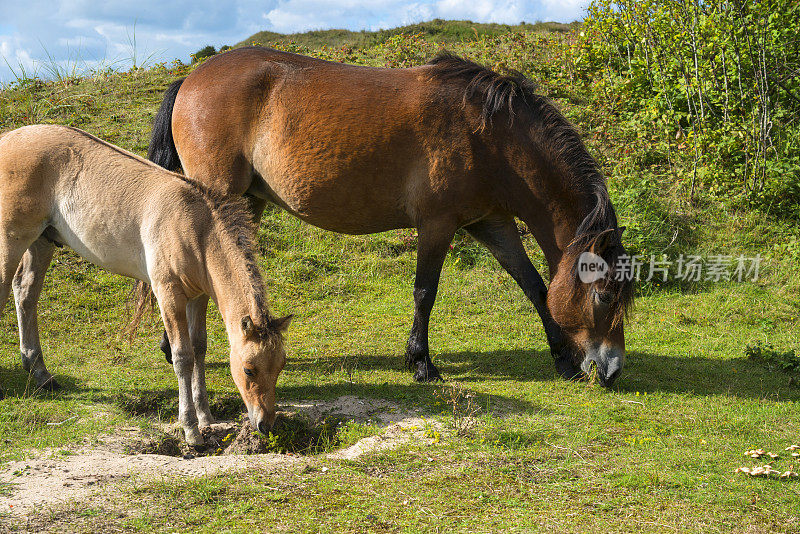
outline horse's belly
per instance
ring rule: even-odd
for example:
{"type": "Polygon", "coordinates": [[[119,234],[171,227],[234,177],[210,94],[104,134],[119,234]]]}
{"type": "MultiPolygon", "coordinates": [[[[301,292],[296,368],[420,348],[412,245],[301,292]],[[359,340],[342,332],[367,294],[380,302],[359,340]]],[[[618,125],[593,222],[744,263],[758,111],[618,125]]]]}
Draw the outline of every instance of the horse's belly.
{"type": "Polygon", "coordinates": [[[405,214],[396,212],[384,211],[377,213],[363,209],[336,210],[314,205],[304,205],[298,209],[287,206],[287,211],[305,222],[329,231],[354,235],[376,233],[399,228],[414,226],[405,214]]]}
{"type": "Polygon", "coordinates": [[[96,218],[89,219],[90,224],[70,224],[67,218],[58,217],[53,223],[55,233],[53,237],[58,243],[69,246],[81,257],[103,269],[111,272],[149,282],[143,250],[138,233],[118,227],[114,228],[103,223],[99,223],[96,218]]]}
{"type": "Polygon", "coordinates": [[[387,184],[371,185],[352,183],[345,178],[295,178],[290,181],[267,181],[268,198],[292,214],[305,222],[326,230],[349,234],[364,234],[381,232],[393,229],[414,226],[401,195],[397,188],[387,184]]]}

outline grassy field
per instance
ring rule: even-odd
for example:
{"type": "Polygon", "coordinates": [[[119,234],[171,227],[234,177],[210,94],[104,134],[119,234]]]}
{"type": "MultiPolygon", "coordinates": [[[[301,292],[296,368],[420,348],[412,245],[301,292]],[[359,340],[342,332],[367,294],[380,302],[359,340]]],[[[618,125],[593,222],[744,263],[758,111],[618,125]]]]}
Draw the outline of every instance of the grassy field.
{"type": "MultiPolygon", "coordinates": [[[[515,67],[536,81],[580,127],[592,152],[602,164],[632,252],[644,254],[667,252],[763,254],[765,273],[758,283],[640,284],[635,310],[625,330],[629,355],[624,373],[611,392],[587,383],[569,383],[557,378],[537,315],[513,282],[487,253],[460,235],[445,265],[430,332],[433,356],[447,380],[446,384],[416,385],[403,367],[403,349],[412,321],[413,231],[398,231],[369,236],[342,236],[315,229],[276,209],[265,212],[257,241],[273,310],[297,314],[287,339],[289,360],[279,382],[279,400],[332,399],[342,395],[388,400],[420,410],[431,424],[427,437],[348,461],[316,456],[313,468],[174,479],[141,480],[122,485],[105,499],[76,502],[36,511],[23,520],[0,510],[0,530],[267,532],[797,532],[800,528],[800,481],[748,477],[733,470],[766,462],[743,457],[744,450],[762,448],[782,454],[773,464],[777,469],[800,468],[783,449],[800,441],[800,392],[795,375],[746,357],[748,343],[769,342],[782,352],[798,348],[800,297],[796,222],[746,210],[706,195],[694,204],[684,201],[685,172],[654,157],[651,143],[614,117],[614,96],[593,92],[569,58],[574,35],[514,27],[514,31],[449,41],[451,50],[500,68],[515,67]],[[462,394],[455,407],[446,398],[462,394]]],[[[40,326],[48,367],[66,388],[57,394],[33,394],[17,357],[16,323],[11,304],[0,321],[0,380],[8,397],[0,402],[0,463],[35,457],[43,450],[75,451],[120,427],[153,428],[177,415],[176,377],[156,348],[162,330],[155,316],[147,319],[131,343],[120,336],[130,282],[96,269],[68,251],[57,252],[40,304],[40,326]]],[[[144,155],[151,123],[165,86],[190,68],[176,63],[123,73],[105,72],[47,82],[23,79],[0,92],[0,128],[4,131],[29,123],[50,122],[74,125],[144,155]]],[[[421,34],[394,33],[364,44],[310,47],[292,39],[264,43],[340,61],[383,66],[405,66],[421,62],[440,46],[421,34]]],[[[242,407],[228,369],[225,333],[216,310],[211,310],[208,382],[217,413],[234,414],[242,407]]],[[[539,267],[543,259],[529,236],[525,243],[539,267]]],[[[381,431],[378,426],[360,430],[343,442],[381,431]]],[[[14,490],[0,485],[0,496],[14,490]]]]}

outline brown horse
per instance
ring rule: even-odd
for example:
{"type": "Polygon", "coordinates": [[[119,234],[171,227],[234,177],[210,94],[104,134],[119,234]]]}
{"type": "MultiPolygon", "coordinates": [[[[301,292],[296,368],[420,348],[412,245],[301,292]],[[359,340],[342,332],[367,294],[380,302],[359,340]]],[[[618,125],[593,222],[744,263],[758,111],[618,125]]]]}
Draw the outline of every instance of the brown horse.
{"type": "Polygon", "coordinates": [[[213,422],[207,398],[204,363],[206,347],[205,313],[209,297],[214,299],[222,315],[230,343],[231,373],[246,405],[252,426],[266,433],[275,421],[275,384],[285,362],[282,335],[292,318],[275,319],[268,312],[262,279],[252,251],[250,215],[241,199],[223,198],[184,178],[75,128],[47,125],[20,127],[0,138],[0,312],[13,289],[17,311],[23,364],[40,388],[57,389],[58,385],[46,369],[39,338],[36,307],[55,245],[68,245],[86,259],[107,270],[141,280],[152,286],[175,357],[174,368],[179,384],[179,420],[191,446],[204,443],[199,428],[213,422]]]}
{"type": "Polygon", "coordinates": [[[443,262],[456,229],[463,228],[487,247],[521,287],[541,317],[556,367],[568,379],[596,366],[601,384],[610,385],[620,373],[624,360],[623,318],[632,298],[631,282],[608,276],[591,284],[582,284],[577,277],[577,260],[583,252],[592,250],[612,265],[625,251],[605,181],[574,128],[547,99],[534,93],[531,83],[518,74],[502,76],[486,68],[448,54],[440,54],[425,65],[406,69],[371,68],[333,63],[259,47],[238,49],[209,59],[193,73],[169,86],[155,121],[148,158],[171,170],[182,168],[186,175],[223,194],[246,195],[257,217],[269,201],[313,225],[340,233],[361,234],[410,227],[418,228],[417,272],[414,287],[415,314],[405,359],[417,380],[436,380],[440,374],[429,358],[428,326],[443,262]],[[549,291],[524,251],[514,217],[526,222],[546,256],[552,280],[549,291]]]}

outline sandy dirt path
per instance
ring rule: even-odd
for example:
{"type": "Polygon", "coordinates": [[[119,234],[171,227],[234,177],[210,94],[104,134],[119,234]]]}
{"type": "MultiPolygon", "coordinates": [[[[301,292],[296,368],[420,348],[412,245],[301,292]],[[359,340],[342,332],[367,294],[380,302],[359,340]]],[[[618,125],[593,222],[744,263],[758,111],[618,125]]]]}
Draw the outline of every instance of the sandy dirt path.
{"type": "MultiPolygon", "coordinates": [[[[384,401],[346,396],[332,401],[320,402],[304,401],[282,405],[283,410],[303,413],[313,420],[333,415],[361,422],[368,421],[383,429],[381,434],[365,438],[346,448],[319,456],[264,454],[187,457],[158,454],[131,454],[131,445],[142,442],[139,428],[125,427],[100,439],[101,445],[90,448],[81,445],[37,452],[28,459],[0,465],[0,526],[7,521],[16,521],[35,510],[60,503],[84,501],[99,493],[113,492],[118,484],[137,478],[144,480],[200,477],[222,473],[255,470],[268,471],[302,471],[310,465],[330,459],[353,459],[370,452],[395,448],[413,439],[425,439],[423,430],[426,423],[416,412],[402,411],[397,405],[384,401]]],[[[233,422],[221,422],[222,431],[235,427],[233,422]]]]}

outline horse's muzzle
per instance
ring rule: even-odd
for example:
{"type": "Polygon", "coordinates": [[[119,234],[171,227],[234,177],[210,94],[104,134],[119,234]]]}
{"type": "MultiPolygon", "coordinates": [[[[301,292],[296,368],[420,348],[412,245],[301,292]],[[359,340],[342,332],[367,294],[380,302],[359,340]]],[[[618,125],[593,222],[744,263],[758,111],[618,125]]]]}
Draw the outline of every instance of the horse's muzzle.
{"type": "Polygon", "coordinates": [[[267,435],[273,429],[277,415],[275,411],[267,412],[258,407],[248,409],[248,415],[252,428],[265,435],[267,435]]]}
{"type": "Polygon", "coordinates": [[[620,375],[624,364],[625,356],[624,350],[608,344],[603,343],[592,347],[586,354],[581,365],[581,370],[588,376],[592,371],[592,367],[596,367],[598,381],[603,387],[610,388],[620,375]]]}

